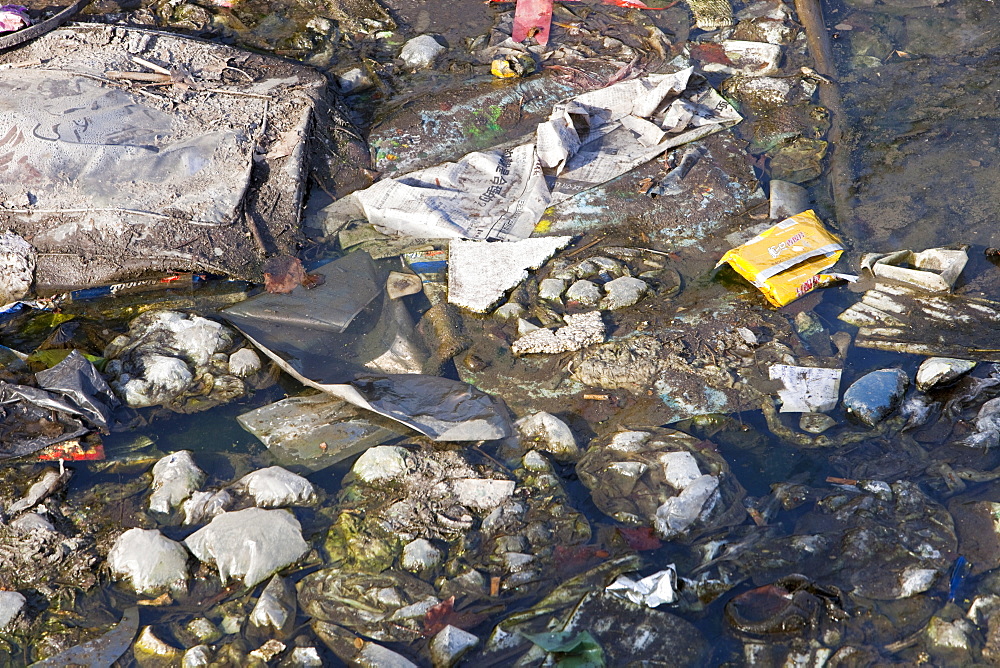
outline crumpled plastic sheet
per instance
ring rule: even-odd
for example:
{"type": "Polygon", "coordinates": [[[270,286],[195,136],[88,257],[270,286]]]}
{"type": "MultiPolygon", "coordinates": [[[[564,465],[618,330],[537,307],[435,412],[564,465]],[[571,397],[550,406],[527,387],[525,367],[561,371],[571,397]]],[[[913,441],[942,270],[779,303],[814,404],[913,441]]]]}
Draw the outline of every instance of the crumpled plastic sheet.
{"type": "Polygon", "coordinates": [[[32,664],[33,668],[64,668],[71,665],[90,666],[111,666],[130,646],[138,630],[140,618],[138,608],[132,607],[125,610],[121,620],[114,629],[99,637],[66,650],[44,660],[32,664]]]}
{"type": "Polygon", "coordinates": [[[0,381],[0,459],[25,456],[49,446],[86,434],[90,430],[80,421],[72,416],[82,414],[75,406],[57,395],[37,388],[0,381]],[[54,424],[62,427],[59,433],[54,433],[54,424]]]}
{"type": "Polygon", "coordinates": [[[78,413],[107,433],[114,422],[114,414],[122,405],[109,386],[91,362],[78,351],[74,349],[63,361],[51,368],[36,373],[35,376],[40,388],[62,395],[77,408],[78,413]]]}
{"type": "Polygon", "coordinates": [[[78,351],[74,351],[61,362],[52,368],[35,373],[39,388],[0,381],[0,412],[3,416],[0,422],[0,459],[24,456],[50,446],[88,433],[91,429],[87,424],[95,426],[105,433],[122,422],[116,422],[116,410],[125,410],[118,414],[126,422],[134,417],[134,413],[123,407],[92,363],[78,351]],[[58,434],[48,424],[59,424],[62,428],[58,434]]]}
{"type": "Polygon", "coordinates": [[[677,574],[675,565],[670,564],[667,568],[636,581],[624,575],[620,575],[616,580],[606,587],[607,591],[621,598],[653,608],[666,604],[674,603],[677,599],[677,574]]]}

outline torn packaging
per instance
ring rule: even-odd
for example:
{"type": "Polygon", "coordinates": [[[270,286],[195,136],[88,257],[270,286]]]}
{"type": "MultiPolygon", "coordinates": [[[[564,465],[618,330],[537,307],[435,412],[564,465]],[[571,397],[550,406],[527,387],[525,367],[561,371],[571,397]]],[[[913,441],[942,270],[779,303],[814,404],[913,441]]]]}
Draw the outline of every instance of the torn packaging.
{"type": "Polygon", "coordinates": [[[260,282],[264,256],[292,252],[300,236],[299,223],[309,123],[328,94],[325,77],[307,67],[221,45],[147,31],[92,25],[57,30],[0,58],[0,62],[38,59],[46,65],[0,71],[0,206],[0,222],[28,240],[38,252],[36,287],[41,291],[109,284],[153,271],[202,270],[260,282]],[[130,56],[188,71],[191,77],[183,83],[144,89],[141,95],[126,82],[108,82],[105,71],[135,71],[141,67],[130,56]]]}
{"type": "Polygon", "coordinates": [[[768,229],[744,244],[725,253],[717,264],[717,268],[727,263],[742,276],[755,285],[773,306],[783,306],[811,291],[847,277],[841,275],[820,273],[834,265],[843,253],[844,248],[839,239],[826,230],[814,211],[810,210],[791,217],[768,229]]]}
{"type": "Polygon", "coordinates": [[[742,117],[704,80],[689,68],[672,74],[655,74],[622,82],[586,93],[554,106],[548,120],[536,127],[536,141],[509,148],[469,153],[456,162],[447,162],[380,182],[352,194],[371,223],[384,230],[422,238],[466,238],[510,241],[529,237],[547,208],[613,179],[679,145],[694,141],[739,122],[742,117]]]}

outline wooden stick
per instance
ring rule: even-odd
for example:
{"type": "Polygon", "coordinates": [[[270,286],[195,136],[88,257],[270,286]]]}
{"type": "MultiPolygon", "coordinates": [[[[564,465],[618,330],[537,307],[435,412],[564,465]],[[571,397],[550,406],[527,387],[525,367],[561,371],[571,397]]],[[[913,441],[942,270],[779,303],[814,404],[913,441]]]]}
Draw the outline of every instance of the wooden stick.
{"type": "Polygon", "coordinates": [[[853,180],[850,168],[849,153],[843,145],[843,125],[844,115],[842,99],[836,79],[837,75],[830,41],[819,0],[795,0],[795,7],[800,22],[805,30],[809,49],[815,62],[817,73],[830,80],[819,83],[819,95],[821,104],[829,110],[831,115],[831,124],[827,139],[830,147],[827,171],[829,185],[837,219],[845,224],[851,217],[852,188],[853,180]]]}
{"type": "Polygon", "coordinates": [[[127,80],[144,82],[163,83],[171,83],[171,76],[158,73],[129,72],[123,71],[106,71],[105,74],[108,78],[120,80],[127,80]]]}

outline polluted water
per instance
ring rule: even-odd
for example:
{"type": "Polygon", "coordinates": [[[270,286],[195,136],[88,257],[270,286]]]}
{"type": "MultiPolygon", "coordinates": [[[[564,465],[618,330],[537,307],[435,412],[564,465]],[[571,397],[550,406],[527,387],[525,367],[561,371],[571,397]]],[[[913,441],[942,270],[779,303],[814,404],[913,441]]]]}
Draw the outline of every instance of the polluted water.
{"type": "Polygon", "coordinates": [[[412,0],[84,2],[54,7],[33,1],[0,8],[0,666],[785,666],[1000,665],[1000,239],[997,224],[1000,9],[985,0],[684,0],[526,0],[432,6],[412,0]]]}

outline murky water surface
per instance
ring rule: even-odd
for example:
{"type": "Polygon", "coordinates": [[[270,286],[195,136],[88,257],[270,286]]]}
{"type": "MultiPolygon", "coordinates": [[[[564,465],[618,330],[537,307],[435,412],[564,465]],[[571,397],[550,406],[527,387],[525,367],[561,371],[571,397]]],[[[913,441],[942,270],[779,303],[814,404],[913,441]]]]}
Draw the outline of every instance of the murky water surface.
{"type": "MultiPolygon", "coordinates": [[[[660,608],[694,625],[704,636],[702,665],[907,665],[953,665],[998,662],[1000,537],[968,538],[995,529],[968,507],[995,509],[1000,493],[990,473],[999,463],[997,452],[954,445],[971,431],[981,396],[924,428],[901,433],[899,421],[848,443],[802,448],[776,436],[759,409],[687,420],[672,425],[694,436],[691,450],[701,462],[725,460],[740,489],[732,503],[750,509],[754,520],[720,521],[679,540],[662,542],[602,513],[578,466],[557,461],[551,471],[565,493],[533,480],[544,476],[519,467],[519,485],[532,478],[531,498],[549,531],[566,539],[522,594],[472,597],[468,617],[451,620],[486,641],[497,622],[529,609],[557,585],[591,569],[637,554],[642,576],[675,565],[685,591],[677,605],[660,608]],[[547,523],[578,512],[590,523],[586,537],[547,523]],[[948,580],[958,556],[973,562],[971,580],[948,580]],[[973,597],[979,597],[981,612],[965,614],[973,597]]],[[[806,183],[824,219],[844,236],[852,262],[865,252],[971,243],[970,260],[958,288],[996,300],[999,270],[982,255],[987,247],[1000,246],[1000,84],[1000,11],[986,0],[953,0],[940,4],[898,1],[825,5],[841,80],[846,118],[841,119],[851,172],[833,177],[848,180],[853,200],[835,221],[825,177],[806,183]]],[[[381,15],[366,3],[320,4],[245,0],[230,7],[169,2],[140,6],[101,0],[88,11],[95,19],[144,21],[304,60],[336,75],[361,64],[374,77],[375,87],[346,98],[347,110],[363,131],[376,135],[386,126],[419,128],[433,111],[445,124],[449,111],[474,89],[518,90],[523,116],[504,120],[484,106],[477,133],[467,133],[468,151],[522,135],[548,110],[534,80],[498,82],[464,53],[513,4],[392,0],[381,15]],[[412,73],[388,64],[404,40],[420,33],[438,34],[453,54],[431,71],[412,73]]],[[[149,467],[159,454],[189,449],[209,475],[202,488],[215,488],[273,461],[266,447],[239,426],[236,416],[302,390],[296,382],[285,377],[249,397],[192,416],[145,409],[146,425],[103,439],[108,459],[126,459],[143,440],[134,466],[78,465],[66,498],[67,512],[91,515],[102,540],[135,522],[146,500],[149,467]]],[[[766,310],[757,292],[738,282],[710,280],[711,265],[730,241],[705,237],[676,242],[690,213],[684,200],[657,210],[632,208],[640,177],[656,176],[661,164],[622,177],[552,218],[553,232],[582,233],[597,245],[653,246],[668,254],[684,287],[680,294],[616,320],[621,329],[653,330],[713,299],[733,303],[719,319],[739,319],[766,310]],[[593,220],[619,225],[600,229],[593,220]]],[[[489,389],[522,382],[524,393],[507,401],[519,416],[540,408],[559,415],[572,429],[581,447],[618,429],[654,429],[665,424],[662,400],[625,389],[595,390],[590,400],[557,392],[565,360],[531,366],[499,349],[493,320],[466,318],[465,329],[487,370],[446,363],[441,374],[489,389]]],[[[385,500],[355,484],[345,497],[341,487],[353,459],[308,476],[327,496],[322,506],[299,515],[308,538],[328,550],[349,549],[324,535],[332,522],[344,536],[349,516],[358,532],[366,514],[365,494],[373,494],[370,509],[385,500]]],[[[142,623],[176,646],[193,642],[179,629],[197,615],[219,616],[219,605],[242,606],[239,589],[220,590],[206,569],[194,587],[205,594],[171,605],[141,607],[142,623]]],[[[81,629],[112,623],[135,598],[118,585],[106,585],[59,604],[70,623],[52,626],[63,641],[81,629]]],[[[782,319],[810,310],[830,334],[854,330],[836,317],[859,296],[843,287],[814,293],[777,313],[782,319]]],[[[843,388],[874,368],[902,368],[911,380],[923,357],[850,347],[843,358],[843,388]]],[[[429,665],[420,633],[402,632],[386,621],[381,632],[359,623],[352,630],[429,665]]],[[[669,35],[677,54],[687,37],[698,38],[684,6],[672,6],[644,18],[669,35]]],[[[762,222],[745,211],[763,200],[750,181],[727,192],[726,216],[742,213],[747,229],[762,222]]],[[[496,444],[463,449],[480,470],[499,470],[496,444]]],[[[590,28],[622,35],[612,21],[630,22],[624,10],[602,10],[591,17],[590,28]]],[[[625,628],[649,622],[641,612],[596,611],[625,628]]],[[[462,665],[509,665],[513,656],[493,648],[462,665]]],[[[299,617],[298,642],[318,646],[325,663],[338,665],[299,617]]],[[[291,581],[324,574],[321,550],[291,581]]],[[[15,347],[39,341],[8,325],[3,343],[15,347]]],[[[943,403],[976,389],[968,382],[930,396],[943,403]]],[[[13,636],[6,642],[15,666],[31,653],[13,636]]],[[[720,160],[732,139],[717,137],[708,142],[720,160]]],[[[556,20],[567,26],[588,14],[579,7],[573,17],[557,11],[556,20]]],[[[580,660],[582,649],[574,645],[552,655],[580,660]]],[[[426,155],[452,150],[429,136],[426,155]]],[[[574,93],[571,84],[561,79],[555,99],[574,93]]],[[[840,405],[831,416],[856,432],[840,405]]],[[[519,533],[509,552],[531,552],[519,533]]],[[[163,532],[181,540],[189,531],[170,525],[163,532]]],[[[982,363],[972,376],[986,379],[993,369],[982,363]]],[[[39,592],[32,605],[56,610],[39,592]]],[[[827,355],[804,345],[802,359],[827,355]]],[[[469,561],[481,546],[462,544],[469,561]]],[[[365,555],[353,554],[344,563],[364,564],[365,555]]],[[[605,660],[624,655],[606,646],[605,660]]],[[[412,303],[417,318],[429,303],[412,303]]]]}

